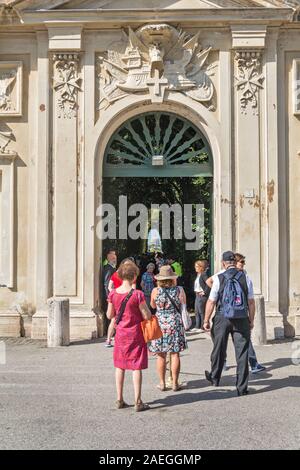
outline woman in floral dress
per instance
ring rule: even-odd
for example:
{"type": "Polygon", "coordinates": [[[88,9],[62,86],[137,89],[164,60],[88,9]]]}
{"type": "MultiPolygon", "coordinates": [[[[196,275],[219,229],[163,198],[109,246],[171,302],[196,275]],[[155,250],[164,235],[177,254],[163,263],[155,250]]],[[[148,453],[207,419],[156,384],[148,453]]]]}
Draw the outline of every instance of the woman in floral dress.
{"type": "Polygon", "coordinates": [[[185,294],[182,288],[176,286],[177,275],[175,274],[170,266],[162,266],[156,279],[159,286],[152,291],[151,300],[151,307],[156,309],[156,314],[163,334],[162,338],[152,341],[149,346],[149,351],[153,353],[157,356],[157,370],[160,382],[159,386],[160,390],[165,391],[166,387],[165,377],[166,373],[166,363],[167,353],[171,353],[171,358],[173,386],[173,391],[178,391],[180,388],[178,381],[180,370],[180,352],[187,348],[187,343],[181,313],[181,304],[186,303],[186,299],[185,294]]]}

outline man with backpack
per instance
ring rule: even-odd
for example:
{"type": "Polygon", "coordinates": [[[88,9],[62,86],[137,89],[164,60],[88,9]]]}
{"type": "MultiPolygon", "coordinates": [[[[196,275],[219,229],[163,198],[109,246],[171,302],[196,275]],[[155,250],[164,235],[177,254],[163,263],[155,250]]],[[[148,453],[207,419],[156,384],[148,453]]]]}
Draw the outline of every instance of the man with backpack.
{"type": "Polygon", "coordinates": [[[234,252],[228,251],[222,255],[222,263],[224,271],[219,274],[215,277],[210,295],[206,305],[205,317],[203,327],[206,331],[210,331],[210,319],[216,306],[216,313],[213,320],[212,332],[213,344],[214,344],[211,356],[211,372],[205,371],[206,378],[213,385],[218,386],[222,372],[225,358],[228,339],[230,333],[233,339],[237,363],[237,381],[236,383],[238,396],[244,395],[248,395],[248,380],[249,376],[248,359],[248,352],[250,337],[250,331],[254,325],[255,306],[253,290],[249,281],[244,272],[237,269],[234,252]]]}

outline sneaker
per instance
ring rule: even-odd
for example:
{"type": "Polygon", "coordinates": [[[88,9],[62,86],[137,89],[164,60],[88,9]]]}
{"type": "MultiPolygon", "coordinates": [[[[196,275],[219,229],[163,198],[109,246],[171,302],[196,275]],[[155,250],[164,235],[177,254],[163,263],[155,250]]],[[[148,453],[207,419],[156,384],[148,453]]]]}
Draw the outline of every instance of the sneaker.
{"type": "Polygon", "coordinates": [[[262,371],[266,370],[266,367],[259,364],[258,364],[253,368],[251,368],[251,373],[255,374],[256,373],[262,372],[262,371]]]}
{"type": "Polygon", "coordinates": [[[226,360],[225,362],[224,360],[223,371],[223,372],[228,371],[230,368],[227,364],[226,360]]]}
{"type": "Polygon", "coordinates": [[[112,348],[113,346],[111,342],[112,341],[106,341],[105,343],[105,347],[108,348],[112,348]]]}

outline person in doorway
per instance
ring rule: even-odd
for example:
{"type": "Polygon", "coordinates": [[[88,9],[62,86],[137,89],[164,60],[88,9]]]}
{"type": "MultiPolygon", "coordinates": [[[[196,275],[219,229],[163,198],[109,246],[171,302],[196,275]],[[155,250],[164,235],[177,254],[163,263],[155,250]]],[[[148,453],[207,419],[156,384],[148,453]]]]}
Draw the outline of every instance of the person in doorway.
{"type": "Polygon", "coordinates": [[[213,350],[211,356],[211,372],[205,371],[206,378],[213,386],[218,386],[221,376],[226,355],[226,351],[229,333],[233,339],[237,363],[237,379],[236,383],[238,396],[247,395],[248,391],[249,368],[248,367],[248,353],[250,338],[250,330],[254,327],[255,306],[254,299],[249,282],[244,273],[239,271],[236,267],[235,254],[230,251],[226,251],[222,257],[222,263],[224,272],[215,277],[208,301],[206,306],[205,317],[203,326],[206,331],[210,331],[210,319],[216,306],[216,312],[213,321],[212,331],[213,345],[213,350]]]}
{"type": "Polygon", "coordinates": [[[128,406],[124,400],[123,393],[123,389],[126,370],[133,370],[133,377],[135,400],[135,411],[139,412],[149,409],[149,405],[143,403],[141,395],[142,387],[142,370],[148,369],[148,357],[147,348],[142,331],[141,321],[151,319],[151,313],[147,306],[143,292],[134,288],[139,272],[139,270],[133,262],[122,263],[119,269],[119,276],[122,281],[121,286],[111,291],[108,297],[108,304],[107,317],[110,319],[115,319],[115,325],[116,331],[114,353],[114,366],[116,370],[116,380],[117,396],[116,407],[120,409],[128,406]]]}
{"type": "Polygon", "coordinates": [[[141,286],[142,289],[145,295],[146,302],[149,308],[150,308],[151,296],[152,290],[154,289],[155,285],[155,279],[154,275],[155,265],[154,263],[149,263],[147,266],[147,271],[142,275],[141,286]]]}
{"type": "MultiPolygon", "coordinates": [[[[113,274],[116,270],[117,260],[117,255],[115,249],[109,249],[106,254],[105,260],[103,263],[101,273],[101,282],[102,302],[102,306],[103,312],[107,312],[107,300],[109,293],[109,283],[111,278],[113,274]]],[[[105,325],[106,329],[110,329],[106,318],[105,325]]]]}
{"type": "Polygon", "coordinates": [[[156,253],[155,254],[155,259],[156,269],[156,273],[158,273],[161,267],[165,265],[166,265],[166,261],[163,255],[163,253],[158,252],[156,253]]]}
{"type": "Polygon", "coordinates": [[[170,255],[168,260],[168,264],[172,267],[173,270],[176,274],[178,278],[177,279],[177,285],[182,286],[183,284],[183,273],[181,264],[178,261],[174,255],[170,255]]]}
{"type": "Polygon", "coordinates": [[[149,346],[149,351],[157,356],[157,369],[160,382],[158,388],[162,391],[166,390],[166,365],[167,353],[171,354],[172,377],[173,383],[172,387],[173,391],[179,391],[181,388],[178,381],[180,370],[180,353],[187,348],[187,343],[181,313],[181,304],[185,304],[186,300],[183,288],[177,287],[176,284],[177,276],[169,265],[161,267],[159,274],[155,277],[157,281],[158,287],[153,289],[151,296],[151,307],[156,309],[156,313],[161,330],[163,334],[162,338],[152,341],[149,346]]]}
{"type": "Polygon", "coordinates": [[[204,331],[203,327],[204,317],[206,304],[210,293],[210,289],[206,283],[208,276],[207,272],[208,264],[207,260],[199,260],[195,262],[195,269],[197,276],[194,283],[195,301],[195,321],[196,319],[195,327],[190,331],[200,332],[204,331]]]}

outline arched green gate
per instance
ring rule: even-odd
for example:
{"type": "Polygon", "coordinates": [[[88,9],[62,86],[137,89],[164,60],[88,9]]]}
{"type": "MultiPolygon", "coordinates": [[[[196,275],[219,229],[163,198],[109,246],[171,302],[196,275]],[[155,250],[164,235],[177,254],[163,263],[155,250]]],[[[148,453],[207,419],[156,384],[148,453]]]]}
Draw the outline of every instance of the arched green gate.
{"type": "MultiPolygon", "coordinates": [[[[118,128],[109,141],[105,152],[103,169],[104,183],[106,178],[145,178],[149,177],[164,178],[172,178],[201,177],[213,179],[213,159],[209,143],[201,131],[191,122],[175,114],[162,111],[163,112],[148,112],[134,117],[125,122],[118,128]]],[[[210,221],[209,225],[210,239],[210,251],[212,256],[213,239],[212,224],[212,213],[213,209],[212,194],[210,194],[210,221]]]]}
{"type": "Polygon", "coordinates": [[[115,132],[109,142],[105,153],[104,166],[104,177],[195,177],[199,176],[208,177],[213,177],[213,162],[209,144],[204,136],[195,125],[175,114],[163,112],[142,114],[127,121],[115,132]]]}

